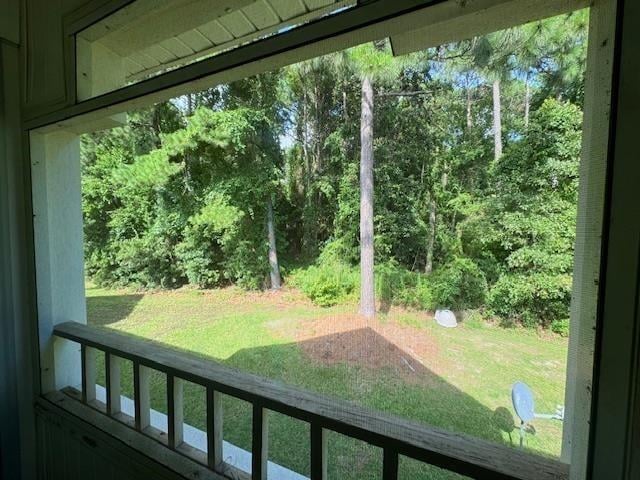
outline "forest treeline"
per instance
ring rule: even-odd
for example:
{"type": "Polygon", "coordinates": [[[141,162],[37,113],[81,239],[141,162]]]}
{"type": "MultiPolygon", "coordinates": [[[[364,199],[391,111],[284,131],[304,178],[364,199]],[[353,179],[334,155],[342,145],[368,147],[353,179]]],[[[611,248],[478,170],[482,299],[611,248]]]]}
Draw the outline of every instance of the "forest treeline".
{"type": "Polygon", "coordinates": [[[296,285],[318,304],[329,305],[351,298],[360,301],[361,314],[369,316],[392,303],[419,308],[483,309],[485,313],[507,321],[565,329],[570,298],[581,134],[587,14],[582,11],[396,58],[387,41],[374,42],[131,112],[124,126],[83,137],[82,146],[86,274],[99,284],[172,288],[187,284],[205,288],[234,284],[250,289],[278,287],[284,282],[296,285]]]}

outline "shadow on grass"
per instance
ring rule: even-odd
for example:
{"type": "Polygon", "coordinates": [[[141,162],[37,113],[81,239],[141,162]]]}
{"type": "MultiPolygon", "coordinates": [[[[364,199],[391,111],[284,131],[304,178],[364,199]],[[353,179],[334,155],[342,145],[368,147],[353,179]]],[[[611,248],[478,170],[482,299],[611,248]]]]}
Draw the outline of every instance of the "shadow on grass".
{"type": "MultiPolygon", "coordinates": [[[[252,373],[320,394],[349,401],[369,409],[445,430],[469,435],[498,443],[505,444],[501,432],[512,425],[504,416],[505,408],[498,415],[471,396],[445,380],[410,352],[367,327],[315,337],[302,341],[242,349],[225,359],[214,359],[195,351],[153,341],[134,335],[129,336],[189,355],[193,355],[243,371],[252,373]]],[[[269,459],[304,475],[309,475],[308,438],[308,424],[281,415],[270,418],[269,459]]],[[[339,435],[329,446],[329,470],[333,477],[347,480],[379,477],[382,467],[382,457],[376,453],[364,454],[359,442],[339,435]]],[[[250,411],[245,403],[225,396],[223,400],[225,440],[247,450],[251,450],[251,426],[250,411]]],[[[140,299],[140,295],[89,298],[91,324],[98,326],[106,326],[126,317],[140,299]]],[[[185,385],[184,422],[204,430],[206,423],[206,407],[201,393],[195,385],[185,385]]],[[[463,478],[425,465],[412,464],[403,477],[422,480],[463,478]]],[[[166,397],[166,384],[154,382],[151,393],[152,403],[161,404],[166,397]]],[[[123,373],[123,395],[133,395],[133,379],[123,373]]]]}
{"type": "MultiPolygon", "coordinates": [[[[496,443],[505,444],[502,434],[507,423],[501,416],[502,423],[497,422],[495,413],[471,396],[445,380],[412,354],[372,329],[367,327],[321,336],[298,342],[240,350],[222,363],[246,370],[331,397],[337,397],[369,409],[447,431],[467,434],[496,443]]],[[[376,454],[376,449],[362,449],[362,442],[336,435],[329,446],[329,471],[331,478],[352,479],[379,478],[382,471],[381,455],[376,454]]],[[[304,474],[307,466],[295,452],[300,447],[291,447],[305,441],[304,431],[289,424],[269,426],[275,433],[270,440],[274,461],[304,474]]],[[[406,464],[402,477],[420,480],[464,478],[417,462],[406,464]]],[[[248,449],[250,445],[249,430],[239,435],[232,434],[233,441],[248,449]]],[[[509,411],[503,407],[501,413],[509,411]]]]}
{"type": "Polygon", "coordinates": [[[127,318],[133,311],[136,306],[143,297],[143,294],[127,294],[125,295],[116,295],[92,296],[86,298],[87,310],[87,317],[90,324],[98,326],[104,326],[118,322],[127,318]]]}

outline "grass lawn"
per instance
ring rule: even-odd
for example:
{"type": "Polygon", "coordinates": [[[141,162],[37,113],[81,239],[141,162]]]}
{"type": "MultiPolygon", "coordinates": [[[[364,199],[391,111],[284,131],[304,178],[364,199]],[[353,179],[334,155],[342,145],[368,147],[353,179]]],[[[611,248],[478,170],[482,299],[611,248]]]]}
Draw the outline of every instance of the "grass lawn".
{"type": "MultiPolygon", "coordinates": [[[[518,328],[505,329],[470,318],[454,329],[441,328],[427,314],[393,308],[373,322],[363,323],[354,313],[354,304],[322,309],[313,305],[295,291],[249,293],[233,288],[208,291],[182,290],[142,294],[126,290],[108,290],[87,286],[88,323],[143,337],[177,348],[193,351],[227,365],[321,393],[349,400],[361,405],[457,432],[462,432],[494,442],[518,445],[518,431],[509,426],[513,414],[510,398],[511,385],[517,380],[526,381],[535,392],[538,412],[554,412],[556,405],[564,403],[567,339],[518,328]]],[[[359,479],[380,478],[382,454],[376,448],[332,433],[329,439],[329,477],[333,479],[359,479]]],[[[273,413],[269,418],[269,459],[303,474],[309,474],[308,424],[273,413]]],[[[224,398],[224,439],[249,450],[251,422],[249,405],[236,399],[224,398]]],[[[540,420],[535,422],[536,434],[527,436],[526,448],[536,454],[559,456],[563,425],[558,421],[540,420]]],[[[188,384],[185,393],[185,417],[187,423],[204,429],[205,412],[204,389],[188,384]]],[[[460,477],[404,458],[401,462],[401,479],[451,479],[460,477]]],[[[159,374],[152,383],[152,408],[166,410],[164,383],[159,374]]],[[[131,396],[132,388],[131,369],[123,369],[123,390],[131,396]]]]}

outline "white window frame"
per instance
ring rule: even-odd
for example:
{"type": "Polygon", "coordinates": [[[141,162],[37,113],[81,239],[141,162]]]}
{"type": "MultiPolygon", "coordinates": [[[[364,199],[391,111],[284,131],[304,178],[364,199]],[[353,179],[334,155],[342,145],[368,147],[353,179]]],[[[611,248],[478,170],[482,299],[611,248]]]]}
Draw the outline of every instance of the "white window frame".
{"type": "MultiPolygon", "coordinates": [[[[354,28],[357,12],[347,12],[345,20],[333,19],[325,31],[320,22],[278,38],[271,38],[216,57],[216,61],[206,60],[94,98],[74,104],[25,123],[24,128],[30,134],[31,151],[34,227],[39,318],[38,323],[42,394],[70,382],[70,377],[79,378],[79,365],[76,354],[53,342],[52,332],[54,324],[71,319],[86,323],[84,304],[84,273],[81,265],[60,261],[58,252],[77,248],[83,237],[77,237],[79,200],[79,170],[70,170],[77,188],[70,197],[67,187],[47,173],[47,166],[60,161],[75,162],[78,153],[77,136],[81,133],[109,126],[119,121],[118,115],[128,110],[216,84],[220,84],[338,50],[356,44],[427,26],[437,31],[455,30],[470,11],[484,13],[483,20],[495,18],[500,28],[523,23],[521,7],[556,8],[574,9],[586,3],[581,1],[547,0],[536,2],[529,0],[481,0],[437,2],[420,10],[420,1],[379,2],[386,10],[373,23],[354,28]],[[50,236],[48,227],[57,221],[57,195],[68,200],[76,222],[75,230],[62,233],[62,238],[55,240],[50,236]],[[78,302],[59,302],[61,298],[79,298],[78,302]],[[504,11],[514,13],[513,18],[504,18],[504,11]]],[[[577,226],[577,234],[566,396],[567,416],[563,436],[562,460],[571,464],[571,479],[586,479],[588,464],[595,346],[600,305],[598,301],[606,182],[609,147],[612,78],[616,29],[616,0],[593,0],[591,10],[584,111],[583,155],[580,168],[580,189],[577,226]]],[[[100,17],[93,12],[67,21],[67,32],[70,37],[100,17]]],[[[113,8],[121,7],[124,2],[113,0],[113,8]]],[[[75,67],[69,76],[75,78],[75,67]]]]}

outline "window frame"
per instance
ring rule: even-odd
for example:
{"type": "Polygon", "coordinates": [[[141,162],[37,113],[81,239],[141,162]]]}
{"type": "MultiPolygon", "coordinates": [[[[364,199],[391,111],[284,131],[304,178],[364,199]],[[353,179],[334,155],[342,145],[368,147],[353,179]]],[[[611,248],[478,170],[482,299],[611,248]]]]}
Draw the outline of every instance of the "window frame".
{"type": "MultiPolygon", "coordinates": [[[[383,0],[359,2],[359,6],[333,17],[315,21],[277,36],[271,37],[81,102],[76,101],[75,33],[136,0],[94,0],[65,20],[65,41],[67,52],[67,76],[72,104],[23,123],[23,131],[26,137],[34,131],[49,132],[61,128],[72,128],[79,123],[90,126],[106,113],[119,113],[143,104],[196,89],[210,81],[212,76],[223,77],[227,72],[245,69],[250,73],[261,62],[277,58],[287,64],[335,50],[338,43],[354,33],[362,42],[378,37],[388,22],[405,22],[409,15],[419,13],[427,15],[430,8],[447,3],[443,0],[383,0]]],[[[628,182],[634,176],[621,173],[624,169],[614,169],[614,163],[626,166],[620,158],[623,154],[616,148],[617,128],[623,118],[620,112],[626,111],[619,102],[620,91],[615,86],[620,77],[614,76],[614,85],[609,98],[613,100],[610,107],[611,119],[608,138],[608,157],[606,163],[606,190],[604,205],[600,269],[598,285],[597,326],[594,333],[595,347],[593,354],[594,397],[589,411],[592,424],[589,441],[585,442],[586,478],[596,478],[603,465],[609,463],[599,449],[606,450],[614,430],[619,434],[622,427],[619,421],[605,421],[608,405],[622,405],[622,398],[631,398],[629,379],[638,374],[632,360],[638,349],[638,310],[633,302],[637,302],[638,278],[632,275],[628,264],[639,261],[633,256],[634,240],[624,239],[625,227],[616,222],[612,212],[622,211],[621,199],[612,193],[630,194],[628,182]],[[627,278],[627,288],[622,293],[615,290],[621,281],[606,281],[612,278],[627,278]],[[625,366],[614,376],[604,375],[618,361],[625,366]],[[626,346],[622,352],[619,348],[620,341],[626,346]],[[621,315],[626,321],[615,323],[621,315]],[[622,397],[614,399],[614,392],[622,397]]],[[[621,67],[622,19],[622,0],[618,0],[613,72],[621,67]]],[[[600,98],[608,97],[609,92],[593,92],[600,98]]],[[[628,37],[632,28],[627,26],[625,33],[628,37]]],[[[629,439],[631,434],[627,429],[624,439],[629,439]]],[[[625,411],[631,415],[628,400],[625,411]]],[[[419,14],[413,21],[417,25],[420,20],[419,14]]],[[[624,458],[630,457],[627,449],[624,458]]],[[[633,218],[625,214],[632,223],[633,218]]]]}

